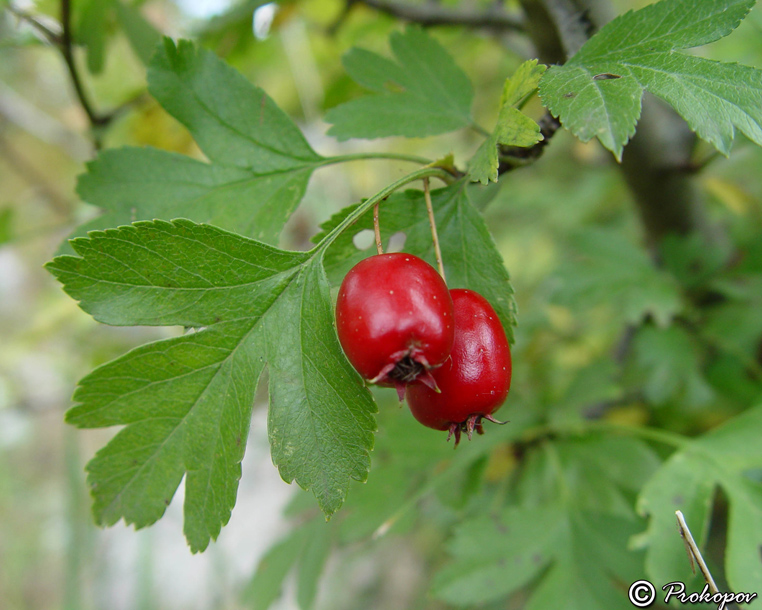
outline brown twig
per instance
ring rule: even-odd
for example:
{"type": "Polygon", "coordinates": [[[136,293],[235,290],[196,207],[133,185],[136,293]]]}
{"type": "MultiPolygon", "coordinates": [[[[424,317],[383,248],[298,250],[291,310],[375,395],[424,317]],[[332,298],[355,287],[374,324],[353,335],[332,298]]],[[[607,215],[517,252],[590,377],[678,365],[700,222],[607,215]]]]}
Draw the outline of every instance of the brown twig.
{"type": "Polygon", "coordinates": [[[478,29],[486,29],[496,31],[508,31],[525,32],[525,27],[522,19],[505,11],[501,3],[496,2],[487,10],[480,12],[471,12],[447,9],[438,4],[430,3],[416,5],[386,0],[348,0],[345,11],[339,19],[343,19],[351,8],[360,4],[402,20],[418,24],[424,27],[442,25],[458,25],[478,29]]]}
{"type": "Polygon", "coordinates": [[[373,209],[373,219],[374,233],[377,252],[379,255],[383,254],[383,249],[382,240],[380,232],[379,213],[379,202],[376,202],[373,209]]]}
{"type": "Polygon", "coordinates": [[[97,112],[86,94],[74,56],[73,49],[73,38],[71,22],[71,0],[61,0],[60,8],[61,32],[56,32],[34,16],[11,5],[8,7],[10,12],[20,19],[32,25],[49,43],[57,48],[63,57],[77,99],[87,117],[91,127],[93,141],[96,148],[101,148],[101,137],[99,133],[99,129],[109,124],[119,112],[121,108],[111,113],[101,114],[97,112]]]}
{"type": "Polygon", "coordinates": [[[512,170],[526,165],[536,160],[541,157],[550,140],[559,129],[561,125],[560,121],[547,112],[538,122],[543,139],[530,147],[504,146],[499,146],[499,160],[498,173],[502,174],[512,170]]]}
{"type": "MultiPolygon", "coordinates": [[[[70,0],[61,0],[61,19],[62,29],[61,42],[59,47],[63,56],[73,85],[78,99],[90,122],[93,127],[99,127],[108,123],[112,117],[105,115],[100,115],[96,113],[85,92],[79,74],[73,55],[73,43],[71,27],[71,5],[70,0]]],[[[96,147],[100,143],[96,133],[94,136],[96,140],[96,147]]]]}
{"type": "Polygon", "coordinates": [[[36,17],[10,4],[5,8],[18,19],[27,23],[39,32],[45,40],[54,45],[59,46],[61,43],[61,37],[60,32],[56,32],[36,17]]]}

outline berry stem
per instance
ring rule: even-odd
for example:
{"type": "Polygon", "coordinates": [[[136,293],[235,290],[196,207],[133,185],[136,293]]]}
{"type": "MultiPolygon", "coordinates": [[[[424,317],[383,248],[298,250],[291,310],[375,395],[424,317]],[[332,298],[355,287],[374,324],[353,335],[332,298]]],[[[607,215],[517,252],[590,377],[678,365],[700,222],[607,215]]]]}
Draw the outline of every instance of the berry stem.
{"type": "Polygon", "coordinates": [[[439,272],[442,278],[446,281],[441,252],[438,236],[429,186],[429,177],[423,177],[424,195],[428,213],[429,221],[431,228],[433,242],[436,260],[439,272]]]}
{"type": "Polygon", "coordinates": [[[373,213],[373,221],[375,240],[377,251],[379,255],[383,254],[383,249],[380,231],[379,216],[379,206],[380,202],[378,201],[374,204],[373,213]]]}
{"type": "Polygon", "coordinates": [[[378,202],[382,201],[394,192],[407,184],[420,180],[425,177],[437,177],[447,184],[452,182],[452,174],[446,170],[440,167],[427,166],[419,169],[407,175],[381,190],[373,196],[361,203],[335,227],[315,246],[314,251],[325,251],[337,238],[340,234],[353,224],[365,213],[378,202]]]}

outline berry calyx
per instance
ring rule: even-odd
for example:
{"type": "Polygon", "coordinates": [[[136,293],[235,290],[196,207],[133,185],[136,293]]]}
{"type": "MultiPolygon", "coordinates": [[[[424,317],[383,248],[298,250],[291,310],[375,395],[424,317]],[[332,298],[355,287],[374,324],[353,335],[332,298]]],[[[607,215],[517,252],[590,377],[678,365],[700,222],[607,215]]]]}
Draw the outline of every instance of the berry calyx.
{"type": "Polygon", "coordinates": [[[450,356],[432,375],[439,389],[438,393],[419,383],[408,385],[406,392],[407,401],[413,415],[423,425],[438,430],[449,430],[448,441],[453,435],[457,446],[464,431],[470,440],[474,432],[483,434],[482,420],[503,424],[491,415],[502,405],[509,391],[512,371],[510,350],[506,335],[495,311],[486,299],[474,291],[454,288],[450,292],[453,303],[455,330],[454,342],[450,356]]]}
{"type": "Polygon", "coordinates": [[[350,270],[341,284],[336,307],[337,332],[341,345],[351,364],[370,383],[395,387],[402,402],[406,385],[417,380],[436,392],[436,385],[430,371],[443,363],[450,353],[454,338],[453,308],[451,298],[445,282],[432,266],[420,258],[408,253],[393,253],[373,256],[363,260],[350,270]]]}

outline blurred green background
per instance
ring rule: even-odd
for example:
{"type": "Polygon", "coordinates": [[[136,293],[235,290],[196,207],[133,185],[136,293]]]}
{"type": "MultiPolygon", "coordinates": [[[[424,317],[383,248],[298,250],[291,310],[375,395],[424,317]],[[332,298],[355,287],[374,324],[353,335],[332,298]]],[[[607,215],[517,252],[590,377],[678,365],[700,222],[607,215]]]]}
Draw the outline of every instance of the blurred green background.
{"type": "MultiPolygon", "coordinates": [[[[98,212],[75,196],[76,178],[94,154],[93,137],[59,52],[41,37],[39,23],[57,33],[60,25],[58,2],[2,1],[0,17],[0,608],[12,610],[81,609],[224,609],[248,607],[241,595],[264,551],[291,527],[281,512],[296,491],[281,481],[268,456],[264,402],[256,408],[236,509],[217,542],[201,555],[190,555],[182,535],[181,498],[176,496],[165,517],[152,528],[137,533],[121,524],[104,531],[92,526],[83,465],[114,431],[76,431],[62,422],[77,380],[96,366],[144,342],[176,333],[173,329],[113,328],[94,323],[42,268],[73,228],[98,212]]],[[[715,312],[704,344],[667,321],[675,305],[674,277],[651,266],[630,192],[608,153],[595,143],[581,144],[565,132],[559,133],[538,163],[502,177],[500,192],[484,212],[514,282],[519,308],[513,391],[503,412],[507,419],[521,419],[521,409],[552,409],[555,420],[640,388],[608,412],[612,421],[654,423],[688,435],[708,429],[761,397],[762,378],[756,352],[762,331],[762,283],[745,284],[751,305],[715,312]],[[656,324],[636,337],[632,358],[620,376],[611,356],[626,326],[643,311],[637,300],[644,291],[656,324]],[[710,352],[726,354],[706,367],[710,352]],[[757,372],[747,375],[738,360],[757,372]]],[[[132,4],[157,31],[175,37],[197,37],[260,86],[300,125],[314,149],[325,155],[370,150],[405,151],[438,159],[451,151],[461,166],[479,144],[479,135],[465,132],[427,139],[339,143],[325,135],[324,110],[360,92],[343,72],[339,57],[354,44],[385,52],[388,33],[401,26],[395,19],[358,6],[343,18],[341,0],[306,0],[260,10],[256,31],[251,18],[258,3],[220,0],[149,0],[132,4]]],[[[427,596],[428,577],[442,559],[434,556],[454,510],[445,500],[421,511],[417,533],[356,542],[332,556],[318,595],[318,608],[386,608],[445,607],[427,596]]],[[[87,71],[86,64],[100,60],[74,47],[87,95],[99,113],[121,108],[115,120],[95,136],[104,146],[149,145],[201,157],[186,130],[145,95],[145,67],[119,20],[108,18],[100,72],[87,71]]],[[[739,137],[730,159],[716,158],[695,179],[709,216],[744,250],[754,270],[762,258],[762,151],[739,137]]],[[[313,175],[306,198],[284,232],[283,247],[304,248],[322,220],[403,175],[403,164],[373,161],[333,166],[313,175]]],[[[476,85],[475,117],[483,125],[493,125],[502,83],[532,50],[522,38],[446,26],[433,30],[476,85]]],[[[762,11],[757,7],[732,36],[696,52],[703,56],[762,67],[762,11]]],[[[392,393],[381,391],[379,448],[373,458],[383,462],[383,451],[415,440],[401,432],[394,442],[389,431],[411,428],[410,414],[396,409],[392,393]]],[[[487,465],[493,481],[512,468],[511,456],[495,451],[487,465]]],[[[675,261],[696,262],[689,242],[674,243],[675,261]]],[[[293,582],[275,608],[297,608],[293,582]]],[[[617,12],[649,4],[640,0],[616,0],[617,12]]],[[[87,23],[77,22],[78,42],[88,42],[87,23]]],[[[423,430],[424,443],[445,442],[441,435],[423,430]]],[[[542,113],[536,100],[526,110],[536,118],[542,113]]],[[[709,273],[719,263],[703,253],[709,273]]],[[[699,147],[697,158],[708,157],[712,151],[699,147]]]]}

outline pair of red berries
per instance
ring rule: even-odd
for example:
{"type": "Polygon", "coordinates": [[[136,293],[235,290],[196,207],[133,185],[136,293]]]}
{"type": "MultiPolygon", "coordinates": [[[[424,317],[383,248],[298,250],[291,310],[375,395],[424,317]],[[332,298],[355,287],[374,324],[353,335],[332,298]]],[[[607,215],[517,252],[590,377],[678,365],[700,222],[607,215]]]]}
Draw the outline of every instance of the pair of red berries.
{"type": "Polygon", "coordinates": [[[511,358],[507,338],[497,315],[487,300],[473,290],[449,289],[435,269],[418,257],[404,252],[369,257],[353,267],[342,282],[336,307],[337,329],[340,342],[350,362],[364,378],[379,385],[396,387],[401,402],[405,396],[412,413],[421,424],[437,430],[449,430],[448,440],[454,434],[457,444],[463,431],[470,439],[474,430],[482,434],[482,418],[498,423],[491,414],[505,401],[511,381],[511,358]]]}

